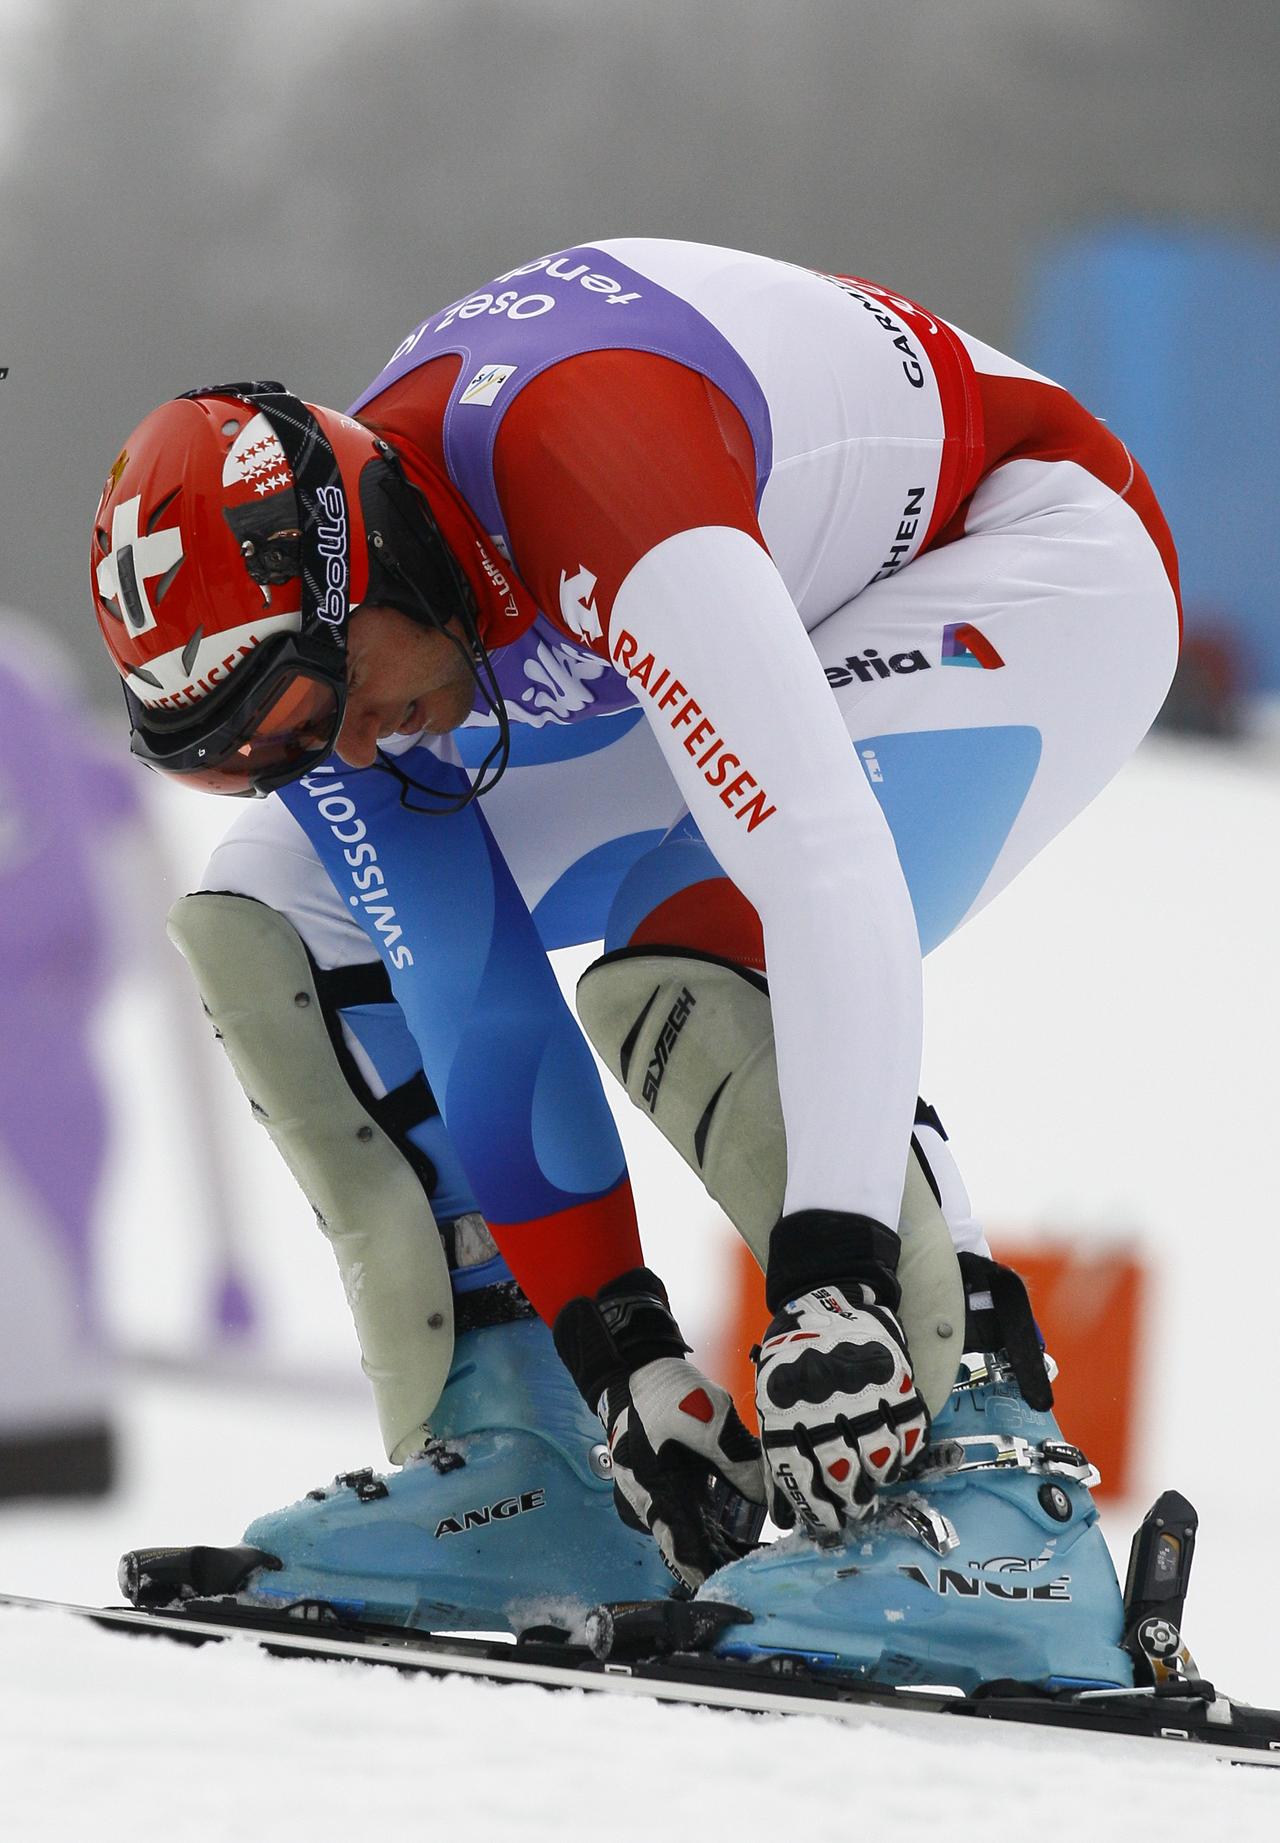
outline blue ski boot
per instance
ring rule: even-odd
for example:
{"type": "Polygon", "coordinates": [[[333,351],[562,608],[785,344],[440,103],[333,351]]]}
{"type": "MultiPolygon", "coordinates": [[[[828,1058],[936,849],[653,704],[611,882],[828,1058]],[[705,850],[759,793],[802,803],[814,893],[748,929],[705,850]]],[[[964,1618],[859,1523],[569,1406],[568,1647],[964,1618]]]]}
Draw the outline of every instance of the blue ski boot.
{"type": "Polygon", "coordinates": [[[251,1524],[243,1541],[280,1564],[258,1567],[238,1589],[239,1598],[264,1607],[323,1600],[351,1619],[435,1629],[521,1631],[548,1624],[575,1631],[589,1606],[604,1600],[666,1597],[673,1585],[653,1541],[624,1525],[614,1510],[610,1462],[599,1425],[587,1411],[554,1349],[549,1331],[515,1293],[517,1317],[486,1323],[488,1313],[510,1311],[514,1288],[509,1283],[458,1297],[455,1357],[422,1454],[391,1475],[354,1472],[251,1524]]]}
{"type": "Polygon", "coordinates": [[[912,1480],[883,1491],[875,1514],[831,1549],[793,1535],[717,1572],[700,1590],[699,1601],[728,1603],[751,1614],[751,1623],[730,1625],[715,1647],[724,1656],[801,1655],[812,1668],[851,1671],[888,1685],[949,1684],[968,1692],[1004,1679],[1050,1689],[1132,1685],[1134,1668],[1125,1649],[1122,1596],[1088,1487],[1098,1479],[1082,1453],[1064,1442],[1052,1413],[1048,1370],[1022,1283],[1012,1271],[975,1256],[961,1255],[968,1305],[964,1356],[948,1402],[935,1419],[925,1463],[912,1480]]]}

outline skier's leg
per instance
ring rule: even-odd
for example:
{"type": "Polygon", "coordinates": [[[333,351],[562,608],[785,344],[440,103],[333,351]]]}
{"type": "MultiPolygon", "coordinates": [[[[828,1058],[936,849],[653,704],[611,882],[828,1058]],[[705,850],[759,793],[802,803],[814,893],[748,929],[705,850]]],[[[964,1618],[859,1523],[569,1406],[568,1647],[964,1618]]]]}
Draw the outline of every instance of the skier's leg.
{"type": "MultiPolygon", "coordinates": [[[[920,558],[901,574],[876,583],[814,630],[811,637],[894,837],[926,952],[992,898],[1110,779],[1146,732],[1172,675],[1177,645],[1177,601],[1159,552],[1137,514],[1107,487],[1073,463],[1014,462],[989,478],[974,496],[964,538],[920,558]]],[[[639,1010],[626,1010],[647,953],[699,955],[759,976],[765,969],[760,920],[687,821],[635,864],[620,886],[609,917],[605,959],[590,970],[579,993],[589,1031],[602,1055],[614,1062],[639,1010]]],[[[935,1144],[958,1247],[980,1247],[981,1238],[949,1156],[935,1144]]],[[[660,1057],[669,1100],[681,1087],[656,1039],[668,1020],[658,1005],[631,1048],[634,1068],[640,1043],[660,1057]]],[[[687,1071],[714,1007],[706,1003],[682,1025],[680,1067],[687,1071]]],[[[745,1112],[728,1157],[752,1158],[762,1113],[745,1112]]],[[[748,1096],[742,1069],[733,1088],[718,1097],[713,1133],[729,1131],[734,1096],[748,1096]]],[[[736,1012],[749,1007],[744,983],[716,981],[736,1012]]],[[[718,1090],[715,1084],[701,1095],[695,1124],[718,1090]]],[[[694,985],[712,983],[712,973],[693,969],[694,985]]]]}
{"type": "MultiPolygon", "coordinates": [[[[973,501],[968,536],[866,591],[812,635],[867,773],[891,825],[926,951],[982,906],[1116,773],[1148,727],[1173,671],[1177,636],[1176,597],[1155,546],[1135,514],[1098,481],[1069,464],[1015,464],[988,481],[973,501]]],[[[606,958],[584,977],[584,1008],[598,1045],[619,1067],[624,1043],[644,1073],[652,1060],[659,1081],[632,1095],[669,1119],[681,1098],[693,1116],[681,1124],[704,1161],[717,1131],[729,1135],[722,1162],[759,1160],[764,1084],[744,1079],[762,1039],[755,1035],[737,1066],[717,1069],[699,1054],[698,1019],[715,1017],[711,988],[732,989],[731,970],[764,967],[758,921],[699,840],[672,838],[633,869],[615,902],[606,958]],[[623,991],[664,963],[686,992],[679,1021],[657,1000],[650,1029],[640,1017],[648,992],[623,991]]],[[[973,1514],[1013,1496],[1052,1536],[1053,1550],[1074,1555],[1077,1605],[1088,1615],[1070,1625],[1071,1647],[1059,1655],[1079,1657],[1119,1619],[1119,1597],[1083,1481],[1064,1497],[1035,1454],[1028,1488],[995,1490],[987,1479],[957,1472],[974,1554],[1013,1540],[1007,1525],[973,1514]]],[[[1035,1329],[1026,1308],[1017,1328],[1023,1366],[977,1398],[964,1391],[938,1418],[935,1453],[976,1404],[985,1426],[1012,1434],[1020,1422],[1052,1445],[1058,1436],[1027,1360],[1035,1329]]],[[[972,1336],[989,1335],[993,1271],[979,1262],[986,1249],[942,1139],[917,1123],[917,1145],[930,1149],[958,1245],[966,1251],[972,1336]]],[[[1119,1631],[1102,1639],[1108,1679],[1123,1680],[1125,1660],[1111,1655],[1119,1631]]],[[[1073,1589],[1041,1580],[1026,1591],[1054,1605],[1073,1589]]],[[[879,1656],[885,1610],[875,1605],[868,1613],[879,1656]]],[[[963,1593],[1001,1595],[981,1583],[963,1593]]],[[[908,1565],[896,1552],[889,1572],[908,1565]]],[[[722,1592],[741,1598],[736,1581],[722,1592]]]]}
{"type": "Polygon", "coordinates": [[[376,1094],[362,1074],[348,1038],[354,1027],[341,1014],[355,1003],[368,1015],[390,1003],[381,963],[321,971],[309,956],[292,922],[278,910],[243,893],[201,892],[180,899],[169,915],[170,934],[190,963],[204,1007],[254,1108],[308,1199],[335,1255],[373,1389],[387,1454],[397,1464],[423,1445],[424,1427],[448,1375],[453,1353],[453,1310],[449,1271],[429,1192],[444,1191],[437,1164],[418,1144],[435,1106],[419,1072],[376,1094]]]}
{"type": "Polygon", "coordinates": [[[395,776],[377,769],[356,773],[332,763],[286,791],[283,798],[334,885],[342,909],[379,953],[474,1194],[513,1270],[539,1312],[549,1320],[569,1296],[589,1290],[641,1262],[638,1233],[620,1142],[592,1060],[562,996],[529,912],[481,814],[473,806],[447,816],[414,811],[413,783],[441,785],[450,771],[425,748],[399,756],[400,772],[410,777],[405,801],[395,776]]]}
{"type": "Polygon", "coordinates": [[[946,1130],[935,1109],[922,1099],[918,1102],[913,1138],[914,1149],[929,1175],[956,1252],[988,1256],[990,1251],[982,1225],[976,1218],[946,1130]]]}
{"type": "Polygon", "coordinates": [[[664,1591],[667,1582],[655,1549],[615,1519],[598,1426],[587,1413],[489,1235],[430,1097],[416,1047],[392,998],[382,961],[367,959],[368,938],[348,920],[318,860],[282,806],[268,802],[248,813],[215,854],[205,880],[221,887],[181,899],[170,928],[193,967],[206,1008],[255,1107],[309,1197],[336,1251],[392,1460],[427,1459],[381,1481],[364,1474],[253,1524],[246,1539],[285,1564],[244,1587],[249,1598],[363,1598],[369,1616],[412,1621],[426,1601],[431,1619],[478,1626],[519,1622],[518,1605],[536,1594],[587,1600],[664,1591]]]}
{"type": "Polygon", "coordinates": [[[1179,628],[1176,594],[1156,545],[1129,504],[1075,463],[1018,461],[997,470],[976,490],[961,538],[918,559],[898,575],[872,584],[811,635],[873,789],[893,832],[925,954],[981,909],[1089,803],[1132,755],[1160,707],[1176,666],[1179,628]]]}
{"type": "MultiPolygon", "coordinates": [[[[786,1187],[786,1152],[767,986],[763,977],[710,950],[646,944],[620,948],[591,964],[578,983],[577,1004],[584,1028],[606,1065],[720,1204],[762,1268],[786,1187]]],[[[931,1411],[947,1399],[960,1354],[955,1335],[965,1306],[952,1238],[978,1235],[933,1110],[919,1103],[899,1215],[901,1316],[910,1341],[917,1384],[931,1411]],[[943,1214],[944,1200],[959,1212],[954,1230],[943,1214]]]]}

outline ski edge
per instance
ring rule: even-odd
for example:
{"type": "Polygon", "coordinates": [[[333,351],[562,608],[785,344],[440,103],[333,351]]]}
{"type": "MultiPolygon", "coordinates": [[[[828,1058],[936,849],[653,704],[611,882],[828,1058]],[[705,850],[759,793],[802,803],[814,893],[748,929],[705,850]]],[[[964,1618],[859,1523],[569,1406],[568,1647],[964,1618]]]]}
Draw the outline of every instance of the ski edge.
{"type": "Polygon", "coordinates": [[[1181,1719],[1177,1702],[1166,1702],[1159,1722],[1145,1730],[1117,1712],[1117,1701],[1094,1702],[1087,1714],[1079,1706],[1022,1697],[976,1699],[935,1689],[900,1689],[780,1669],[769,1688],[743,1681],[748,1666],[692,1654],[665,1660],[602,1661],[576,1645],[443,1635],[412,1628],[380,1627],[358,1630],[337,1622],[272,1613],[228,1602],[228,1611],[192,1613],[98,1606],[0,1592],[0,1608],[70,1616],[116,1632],[167,1637],[182,1643],[250,1643],[272,1654],[382,1666],[438,1678],[461,1676],[492,1683],[644,1697],[652,1700],[760,1715],[819,1716],[853,1726],[880,1724],[909,1730],[931,1718],[957,1739],[956,1719],[979,1720],[1030,1741],[1059,1738],[1179,1745],[1179,1757],[1210,1759],[1227,1764],[1280,1769],[1280,1713],[1222,1702],[1237,1715],[1260,1717],[1274,1724],[1275,1738],[1212,1733],[1202,1711],[1195,1720],[1181,1719]]]}

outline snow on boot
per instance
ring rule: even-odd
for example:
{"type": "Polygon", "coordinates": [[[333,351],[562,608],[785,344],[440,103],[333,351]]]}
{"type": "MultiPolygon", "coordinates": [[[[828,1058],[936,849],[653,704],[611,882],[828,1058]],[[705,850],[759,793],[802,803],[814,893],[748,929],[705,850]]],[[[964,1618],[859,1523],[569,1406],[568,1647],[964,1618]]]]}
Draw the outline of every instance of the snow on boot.
{"type": "Polygon", "coordinates": [[[280,1560],[282,1567],[256,1571],[239,1596],[266,1607],[310,1599],[331,1602],[351,1618],[440,1629],[519,1631],[547,1623],[575,1631],[587,1609],[600,1601],[666,1597],[673,1586],[653,1541],[623,1524],[614,1511],[611,1468],[598,1423],[585,1408],[540,1321],[529,1317],[459,1332],[451,1371],[423,1455],[384,1477],[369,1470],[345,1475],[298,1503],[254,1520],[243,1542],[280,1560]]]}
{"type": "Polygon", "coordinates": [[[1047,1687],[1133,1684],[1132,1663],[1124,1648],[1123,1600],[1088,1486],[1098,1479],[1081,1452],[1065,1443],[1054,1420],[1048,1374],[1022,1283],[1012,1271],[975,1255],[961,1256],[969,1305],[964,1358],[949,1400],[935,1418],[930,1447],[915,1478],[882,1491],[875,1514],[832,1547],[793,1535],[721,1570],[702,1587],[698,1600],[731,1604],[752,1614],[752,1623],[729,1626],[715,1648],[724,1656],[802,1655],[813,1668],[851,1670],[888,1685],[949,1684],[969,1692],[1000,1679],[1047,1687]]]}

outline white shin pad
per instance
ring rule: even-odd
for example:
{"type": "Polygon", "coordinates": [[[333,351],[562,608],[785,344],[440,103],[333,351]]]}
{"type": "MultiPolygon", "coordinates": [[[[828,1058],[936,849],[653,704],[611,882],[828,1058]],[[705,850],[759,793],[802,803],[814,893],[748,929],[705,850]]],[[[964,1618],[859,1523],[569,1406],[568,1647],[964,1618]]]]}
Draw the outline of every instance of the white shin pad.
{"type": "Polygon", "coordinates": [[[397,1465],[424,1442],[423,1428],[443,1389],[453,1355],[453,1300],[446,1255],[421,1179],[395,1143],[368,1113],[342,1071],[317,992],[307,950],[287,918],[264,903],[237,894],[201,892],[178,899],[168,916],[168,932],[191,966],[203,1003],[253,1109],[312,1205],[319,1225],[332,1245],[355,1324],[388,1458],[397,1465]]]}
{"type": "MultiPolygon", "coordinates": [[[[575,989],[578,1012],[587,1035],[606,1065],[704,1183],[764,1267],[770,1234],[782,1210],[786,1179],[786,1142],[778,1088],[770,1003],[765,981],[724,961],[678,949],[646,948],[607,954],[587,968],[575,989]]],[[[912,1141],[899,1223],[901,1318],[908,1340],[918,1387],[932,1415],[938,1412],[953,1386],[963,1350],[965,1298],[955,1249],[918,1142],[912,1141]]]]}

